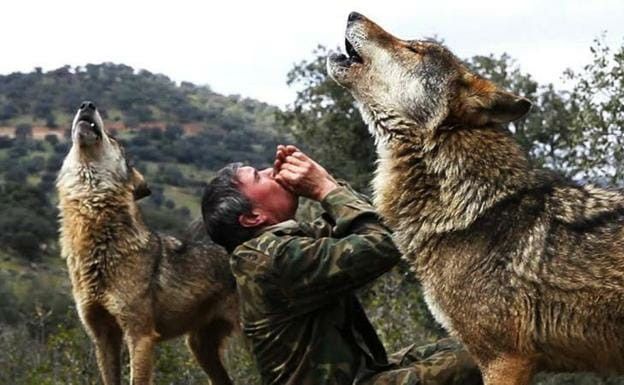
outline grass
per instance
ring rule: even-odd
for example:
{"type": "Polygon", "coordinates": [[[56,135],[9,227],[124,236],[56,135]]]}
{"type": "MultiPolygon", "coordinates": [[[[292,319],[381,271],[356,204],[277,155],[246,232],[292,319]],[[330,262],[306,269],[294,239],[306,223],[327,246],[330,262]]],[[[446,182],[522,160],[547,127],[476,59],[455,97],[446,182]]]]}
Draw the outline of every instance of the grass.
{"type": "Polygon", "coordinates": [[[179,187],[171,186],[165,186],[164,193],[165,197],[174,201],[177,207],[186,207],[190,210],[192,215],[200,213],[200,203],[201,197],[196,195],[188,189],[179,187]]]}
{"type": "Polygon", "coordinates": [[[106,110],[107,114],[107,118],[105,119],[112,121],[117,121],[122,120],[123,116],[123,114],[120,109],[111,108],[107,108],[106,110]]]}
{"type": "Polygon", "coordinates": [[[41,177],[38,175],[29,174],[26,180],[27,182],[27,184],[34,186],[38,185],[41,181],[41,177]]]}
{"type": "Polygon", "coordinates": [[[42,259],[35,262],[32,262],[26,259],[14,256],[4,251],[0,251],[0,270],[20,272],[31,270],[32,266],[43,267],[47,270],[54,273],[56,275],[61,273],[64,278],[66,274],[66,261],[58,255],[47,256],[42,259]]]}
{"type": "MultiPolygon", "coordinates": [[[[188,179],[196,181],[206,181],[210,180],[214,176],[216,172],[214,170],[204,169],[191,164],[174,163],[175,167],[179,169],[184,175],[188,179]]],[[[145,175],[147,177],[157,174],[159,172],[158,169],[162,163],[150,161],[141,161],[142,171],[145,175]]]]}
{"type": "Polygon", "coordinates": [[[72,117],[68,114],[59,110],[56,110],[52,113],[56,124],[58,127],[58,129],[62,129],[61,130],[65,128],[70,127],[71,123],[72,117]]]}
{"type": "Polygon", "coordinates": [[[51,147],[47,147],[49,148],[49,151],[44,151],[32,150],[27,153],[25,157],[25,158],[30,160],[31,159],[37,156],[41,156],[45,159],[46,158],[53,153],[51,147]]]}
{"type": "Polygon", "coordinates": [[[176,167],[183,173],[186,178],[196,181],[201,181],[206,182],[213,178],[216,172],[212,170],[202,169],[194,165],[184,164],[177,164],[176,167]]]}
{"type": "Polygon", "coordinates": [[[0,252],[0,270],[8,271],[21,272],[24,268],[23,261],[17,260],[3,252],[0,252]]]}

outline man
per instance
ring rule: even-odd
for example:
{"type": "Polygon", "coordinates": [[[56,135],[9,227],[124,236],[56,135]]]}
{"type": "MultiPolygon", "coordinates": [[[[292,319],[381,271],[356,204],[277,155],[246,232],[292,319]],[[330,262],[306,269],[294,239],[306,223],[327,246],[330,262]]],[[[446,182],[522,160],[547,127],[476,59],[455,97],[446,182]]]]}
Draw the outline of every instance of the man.
{"type": "Polygon", "coordinates": [[[475,364],[464,350],[451,340],[420,348],[408,348],[391,362],[354,293],[356,289],[373,280],[396,265],[400,257],[389,232],[383,225],[371,205],[347,185],[338,183],[325,169],[293,146],[278,146],[274,168],[261,171],[235,163],[222,169],[206,188],[202,201],[202,212],[205,226],[212,239],[232,252],[231,267],[237,281],[243,326],[264,384],[312,385],[381,384],[422,385],[455,384],[482,384],[475,364]],[[293,220],[300,195],[320,202],[326,212],[314,223],[299,223],[293,220]]]}

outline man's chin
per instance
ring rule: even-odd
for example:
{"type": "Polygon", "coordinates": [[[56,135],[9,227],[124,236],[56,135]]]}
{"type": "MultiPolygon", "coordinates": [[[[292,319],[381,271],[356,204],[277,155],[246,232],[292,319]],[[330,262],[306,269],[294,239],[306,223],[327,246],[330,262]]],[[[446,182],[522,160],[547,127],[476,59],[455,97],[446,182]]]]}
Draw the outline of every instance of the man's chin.
{"type": "Polygon", "coordinates": [[[289,211],[288,209],[288,218],[285,218],[285,220],[295,219],[296,213],[298,209],[299,201],[299,197],[293,194],[293,202],[291,207],[289,211]]]}

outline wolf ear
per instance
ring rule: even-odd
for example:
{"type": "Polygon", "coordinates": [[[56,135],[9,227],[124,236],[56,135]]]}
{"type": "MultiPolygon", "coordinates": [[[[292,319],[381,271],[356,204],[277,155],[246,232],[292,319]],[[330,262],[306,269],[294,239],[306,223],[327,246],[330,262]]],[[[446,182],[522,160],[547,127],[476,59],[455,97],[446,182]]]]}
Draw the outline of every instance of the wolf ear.
{"type": "Polygon", "coordinates": [[[136,168],[132,167],[131,170],[131,180],[133,187],[133,196],[135,201],[139,200],[150,195],[151,191],[148,186],[143,176],[136,168]]]}
{"type": "Polygon", "coordinates": [[[492,82],[472,74],[468,73],[464,78],[464,84],[463,95],[459,96],[460,103],[456,111],[459,116],[461,121],[478,126],[494,123],[497,124],[510,122],[520,118],[528,113],[532,104],[528,99],[498,89],[492,82]]]}
{"type": "Polygon", "coordinates": [[[489,121],[495,123],[507,123],[518,119],[526,115],[529,111],[532,105],[532,104],[528,99],[509,93],[501,91],[497,91],[492,95],[490,104],[484,108],[484,113],[489,117],[489,121]]]}

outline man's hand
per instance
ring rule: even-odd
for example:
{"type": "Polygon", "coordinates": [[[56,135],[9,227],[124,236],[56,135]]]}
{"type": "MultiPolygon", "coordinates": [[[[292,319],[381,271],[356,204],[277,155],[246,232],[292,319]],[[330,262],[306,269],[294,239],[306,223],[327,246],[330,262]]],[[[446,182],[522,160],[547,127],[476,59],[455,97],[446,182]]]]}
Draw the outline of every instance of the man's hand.
{"type": "Polygon", "coordinates": [[[333,177],[320,165],[306,155],[293,145],[284,146],[280,145],[277,149],[274,165],[275,180],[294,193],[314,200],[321,201],[328,194],[338,186],[333,177]]]}

